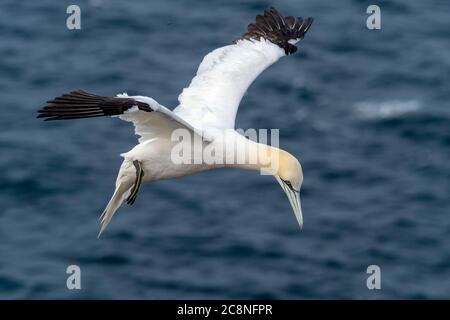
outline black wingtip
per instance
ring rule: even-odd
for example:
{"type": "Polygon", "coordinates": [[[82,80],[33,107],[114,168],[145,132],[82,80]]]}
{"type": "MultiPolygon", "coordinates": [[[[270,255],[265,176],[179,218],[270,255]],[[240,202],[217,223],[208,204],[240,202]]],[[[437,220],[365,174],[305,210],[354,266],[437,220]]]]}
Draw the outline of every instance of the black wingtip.
{"type": "Polygon", "coordinates": [[[38,115],[37,118],[44,118],[44,121],[59,120],[67,120],[108,116],[120,115],[136,105],[141,111],[152,112],[150,105],[130,98],[98,96],[80,89],[78,90],[69,92],[48,101],[46,106],[37,111],[38,115]]]}
{"type": "Polygon", "coordinates": [[[301,17],[295,18],[291,16],[283,16],[273,7],[271,7],[264,11],[263,15],[257,15],[254,23],[249,24],[247,32],[239,39],[249,39],[260,40],[261,37],[277,45],[281,48],[285,50],[286,55],[296,52],[297,47],[289,42],[292,40],[298,40],[303,39],[307,31],[308,31],[314,20],[311,16],[305,19],[301,17]]]}

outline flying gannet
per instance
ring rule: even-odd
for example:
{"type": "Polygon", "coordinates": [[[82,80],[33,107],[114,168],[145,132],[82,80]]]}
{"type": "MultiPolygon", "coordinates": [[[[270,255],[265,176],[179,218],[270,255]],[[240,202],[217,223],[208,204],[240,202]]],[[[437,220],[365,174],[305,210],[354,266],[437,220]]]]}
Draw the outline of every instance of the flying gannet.
{"type": "Polygon", "coordinates": [[[303,38],[313,22],[313,18],[282,16],[275,8],[271,8],[262,15],[258,15],[255,22],[249,25],[246,33],[232,44],[216,49],[205,56],[189,86],[183,90],[178,99],[180,104],[172,111],[160,104],[150,97],[121,94],[113,97],[101,96],[79,90],[64,94],[55,98],[39,111],[38,117],[46,120],[62,120],[111,116],[117,116],[121,119],[133,123],[136,134],[140,136],[139,143],[130,151],[122,155],[124,159],[119,171],[114,192],[101,217],[101,227],[98,237],[104,232],[112,217],[123,201],[130,205],[134,204],[142,182],[176,178],[215,168],[226,167],[260,170],[267,166],[262,161],[238,163],[211,163],[203,161],[199,163],[174,163],[172,156],[173,147],[180,141],[173,141],[172,135],[175,130],[182,129],[201,139],[203,146],[208,147],[234,143],[236,152],[266,152],[270,163],[274,162],[278,164],[271,173],[277,179],[287,196],[301,228],[303,223],[300,201],[300,188],[303,181],[302,165],[296,158],[286,151],[248,139],[234,130],[236,114],[241,100],[247,89],[259,74],[282,57],[290,55],[297,51],[295,44],[303,38]],[[219,135],[227,130],[235,134],[219,135]]]}

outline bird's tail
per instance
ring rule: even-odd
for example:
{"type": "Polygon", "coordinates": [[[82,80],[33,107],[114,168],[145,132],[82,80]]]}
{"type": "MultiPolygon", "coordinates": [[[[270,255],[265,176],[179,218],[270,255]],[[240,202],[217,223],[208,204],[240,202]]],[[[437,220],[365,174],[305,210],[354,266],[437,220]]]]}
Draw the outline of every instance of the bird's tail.
{"type": "Polygon", "coordinates": [[[112,218],[114,214],[121,205],[124,200],[128,197],[132,189],[133,181],[130,176],[123,175],[119,171],[119,176],[116,183],[116,188],[113,195],[102,214],[100,217],[101,223],[101,227],[98,237],[98,239],[106,229],[112,218]]]}

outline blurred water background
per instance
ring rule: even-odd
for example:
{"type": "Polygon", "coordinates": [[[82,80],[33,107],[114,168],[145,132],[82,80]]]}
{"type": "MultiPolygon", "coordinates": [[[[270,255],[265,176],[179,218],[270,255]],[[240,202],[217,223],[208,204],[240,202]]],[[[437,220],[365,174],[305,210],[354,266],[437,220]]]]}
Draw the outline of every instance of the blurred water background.
{"type": "Polygon", "coordinates": [[[420,1],[395,0],[377,1],[382,13],[382,29],[374,32],[366,28],[368,1],[283,0],[279,1],[132,1],[104,0],[76,1],[82,11],[82,30],[72,32],[66,28],[66,9],[73,1],[0,1],[0,206],[0,298],[50,299],[282,298],[421,299],[450,297],[450,88],[450,3],[444,0],[420,1]],[[274,179],[254,172],[231,170],[212,171],[177,180],[144,185],[134,207],[122,206],[102,239],[96,240],[99,216],[110,197],[121,160],[119,153],[129,150],[137,141],[128,122],[103,118],[82,121],[45,123],[34,118],[47,99],[78,88],[106,95],[124,92],[148,95],[173,109],[178,95],[189,82],[204,54],[239,37],[256,15],[273,4],[285,15],[315,16],[315,21],[298,53],[277,63],[256,80],[242,101],[236,125],[241,128],[280,128],[280,145],[301,159],[304,171],[303,198],[304,230],[300,232],[285,195],[274,179]],[[66,289],[66,266],[77,263],[82,269],[82,291],[66,289]],[[366,266],[378,264],[382,272],[382,290],[371,291],[366,288],[366,266]]]}

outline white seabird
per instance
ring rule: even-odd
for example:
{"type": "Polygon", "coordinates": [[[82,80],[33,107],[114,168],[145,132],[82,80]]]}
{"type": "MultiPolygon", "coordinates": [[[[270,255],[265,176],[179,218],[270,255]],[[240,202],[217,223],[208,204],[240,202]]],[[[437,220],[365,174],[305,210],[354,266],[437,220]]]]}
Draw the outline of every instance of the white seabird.
{"type": "Polygon", "coordinates": [[[228,143],[235,144],[237,152],[266,152],[270,163],[277,163],[276,169],[272,173],[287,195],[301,228],[303,223],[300,201],[300,188],[303,181],[302,169],[299,161],[288,152],[274,147],[252,141],[234,131],[236,114],[242,97],[255,78],[263,71],[282,57],[294,53],[298,48],[294,45],[303,38],[313,22],[313,18],[304,18],[285,17],[279,14],[276,9],[272,8],[258,15],[255,22],[250,24],[246,33],[232,44],[216,49],[205,56],[189,86],[185,88],[179,97],[179,105],[172,111],[147,96],[129,96],[123,94],[112,97],[99,96],[80,90],[71,92],[55,98],[39,111],[38,117],[47,120],[62,120],[108,116],[117,116],[121,119],[134,124],[136,134],[140,136],[139,143],[130,151],[121,155],[125,158],[118,174],[115,191],[101,217],[100,236],[123,201],[131,205],[135,202],[140,187],[143,182],[175,178],[219,167],[231,167],[258,170],[264,169],[268,165],[260,161],[228,164],[208,163],[204,161],[197,163],[175,163],[172,158],[172,150],[179,141],[173,141],[172,134],[176,129],[183,129],[202,140],[202,146],[222,146],[228,143]],[[220,135],[220,133],[231,130],[235,134],[220,135]]]}

